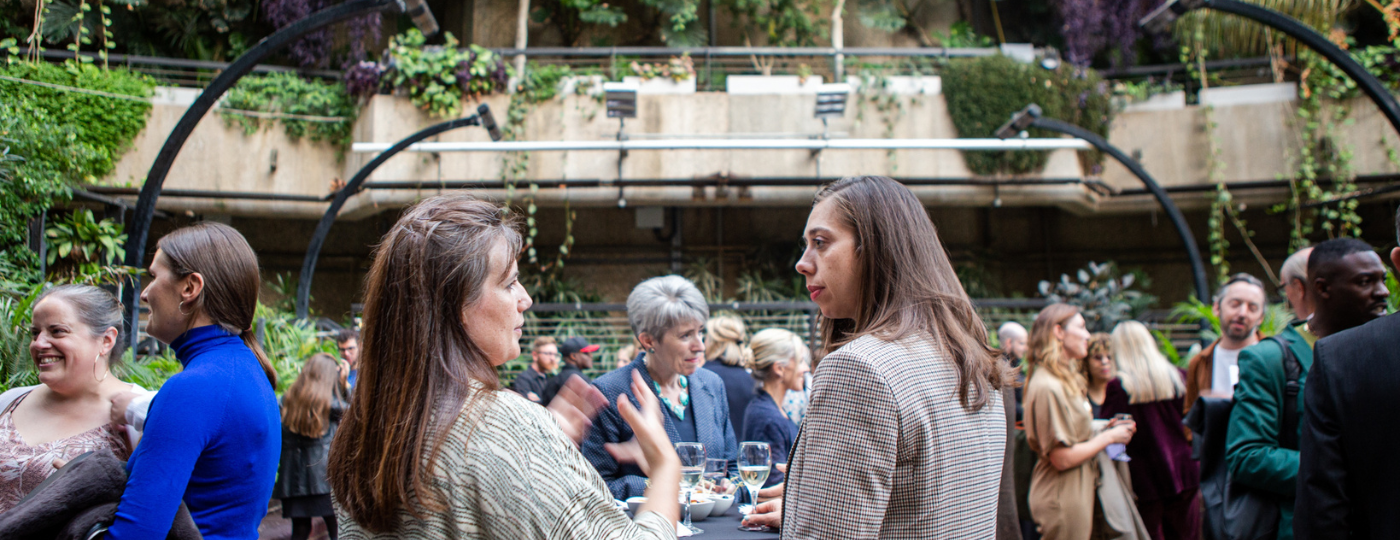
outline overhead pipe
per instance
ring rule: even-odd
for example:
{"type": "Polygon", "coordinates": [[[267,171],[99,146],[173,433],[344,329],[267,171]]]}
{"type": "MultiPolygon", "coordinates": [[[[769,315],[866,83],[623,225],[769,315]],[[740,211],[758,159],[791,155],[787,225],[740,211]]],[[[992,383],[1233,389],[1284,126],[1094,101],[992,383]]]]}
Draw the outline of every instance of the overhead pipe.
{"type": "MultiPolygon", "coordinates": [[[[1093,150],[1089,142],[1073,139],[1045,138],[1008,140],[975,138],[928,138],[924,139],[684,139],[660,140],[533,141],[473,142],[442,142],[418,143],[410,146],[404,151],[435,153],[470,152],[591,151],[704,150],[909,150],[931,149],[978,151],[1056,150],[1093,150]]],[[[356,153],[382,152],[390,148],[392,143],[353,143],[352,151],[356,153]]]]}

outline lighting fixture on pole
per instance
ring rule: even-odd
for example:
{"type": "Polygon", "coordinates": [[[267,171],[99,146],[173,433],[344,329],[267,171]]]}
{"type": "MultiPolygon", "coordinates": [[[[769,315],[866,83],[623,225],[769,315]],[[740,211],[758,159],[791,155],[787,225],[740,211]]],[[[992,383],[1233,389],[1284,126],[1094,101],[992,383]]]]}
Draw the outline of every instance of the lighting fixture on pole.
{"type": "MultiPolygon", "coordinates": [[[[815,109],[815,117],[822,121],[823,128],[822,139],[827,141],[830,137],[828,120],[833,117],[843,117],[851,91],[851,85],[844,83],[821,84],[817,89],[815,109]]],[[[820,150],[815,150],[811,153],[816,159],[816,177],[821,178],[822,156],[820,150]]]]}
{"type": "Polygon", "coordinates": [[[1032,127],[1069,135],[1086,141],[1101,151],[1117,160],[1138,178],[1162,206],[1183,242],[1190,261],[1197,298],[1209,298],[1207,274],[1193,235],[1183,215],[1167,194],[1137,161],[1110,144],[1106,139],[1077,125],[1042,116],[1042,110],[1037,104],[1029,104],[1023,109],[1013,114],[1010,120],[995,131],[997,138],[1006,139],[1016,137],[1032,127]]]}
{"type": "Polygon", "coordinates": [[[405,14],[409,16],[414,24],[427,39],[435,37],[440,31],[439,25],[425,0],[403,0],[405,4],[405,14]]]}
{"type": "MultiPolygon", "coordinates": [[[[622,142],[627,140],[624,130],[626,118],[635,118],[638,87],[637,83],[615,82],[608,82],[603,85],[607,118],[619,118],[619,130],[617,134],[617,141],[622,142]]],[[[619,208],[625,208],[627,204],[621,183],[623,175],[623,163],[628,154],[626,150],[620,150],[617,165],[617,178],[619,182],[617,204],[619,208]]]]}

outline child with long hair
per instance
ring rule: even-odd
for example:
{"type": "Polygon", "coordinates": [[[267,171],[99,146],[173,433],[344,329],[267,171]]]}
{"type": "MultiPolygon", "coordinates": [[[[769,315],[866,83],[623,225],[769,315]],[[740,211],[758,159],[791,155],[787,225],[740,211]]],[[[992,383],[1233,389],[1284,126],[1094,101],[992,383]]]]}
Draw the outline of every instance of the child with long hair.
{"type": "Polygon", "coordinates": [[[278,478],[272,494],[273,498],[281,499],[283,516],[292,520],[292,540],[306,540],[310,535],[313,517],[322,517],[330,539],[337,539],[337,525],[331,501],[331,489],[326,476],[329,448],[342,414],[347,407],[336,387],[340,380],[338,363],[327,353],[317,353],[308,358],[299,376],[286,391],[281,401],[282,435],[282,450],[278,478]]]}

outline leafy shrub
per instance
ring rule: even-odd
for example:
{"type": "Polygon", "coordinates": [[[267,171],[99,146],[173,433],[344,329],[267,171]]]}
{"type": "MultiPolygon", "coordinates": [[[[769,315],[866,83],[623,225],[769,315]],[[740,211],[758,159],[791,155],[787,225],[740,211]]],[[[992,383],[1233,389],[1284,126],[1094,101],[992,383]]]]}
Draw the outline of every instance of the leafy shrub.
{"type": "Polygon", "coordinates": [[[1077,271],[1073,281],[1069,275],[1062,275],[1058,282],[1041,281],[1038,287],[1039,293],[1052,302],[1062,302],[1079,307],[1090,332],[1110,332],[1118,322],[1135,317],[1156,301],[1156,297],[1131,289],[1139,281],[1136,274],[1121,275],[1115,263],[1110,261],[1102,264],[1090,262],[1086,268],[1077,271]]]}
{"type": "Polygon", "coordinates": [[[425,38],[416,28],[392,38],[388,51],[389,64],[384,75],[391,87],[405,89],[413,103],[437,117],[450,118],[459,116],[465,95],[479,96],[504,90],[509,77],[509,71],[500,56],[474,44],[467,50],[458,50],[458,40],[449,32],[445,34],[446,45],[439,47],[425,47],[425,38]]]}
{"type": "MultiPolygon", "coordinates": [[[[283,72],[266,75],[244,77],[227,94],[223,105],[224,109],[340,118],[336,121],[326,121],[289,118],[278,118],[288,137],[294,140],[306,137],[313,141],[326,141],[346,148],[352,141],[351,130],[358,114],[358,105],[355,98],[348,94],[344,85],[302,78],[294,73],[283,72]]],[[[226,124],[239,124],[247,134],[254,133],[270,120],[250,115],[226,111],[221,113],[226,124]]]]}
{"type": "MultiPolygon", "coordinates": [[[[1066,65],[1054,70],[1046,70],[1037,65],[1019,63],[1006,56],[997,55],[972,59],[954,59],[942,70],[942,82],[950,115],[961,138],[993,138],[995,130],[1009,119],[1013,113],[1032,103],[1039,104],[1045,117],[1066,121],[1105,137],[1112,118],[1111,93],[1107,84],[1093,70],[1077,70],[1066,65]]],[[[968,166],[975,174],[985,175],[1033,173],[1043,168],[1048,157],[1045,151],[1011,151],[995,152],[978,151],[963,153],[968,166]]],[[[1102,154],[1090,152],[1085,162],[1096,168],[1102,160],[1102,154]]],[[[1058,137],[1058,134],[1041,130],[1030,130],[1031,137],[1058,137]]]]}

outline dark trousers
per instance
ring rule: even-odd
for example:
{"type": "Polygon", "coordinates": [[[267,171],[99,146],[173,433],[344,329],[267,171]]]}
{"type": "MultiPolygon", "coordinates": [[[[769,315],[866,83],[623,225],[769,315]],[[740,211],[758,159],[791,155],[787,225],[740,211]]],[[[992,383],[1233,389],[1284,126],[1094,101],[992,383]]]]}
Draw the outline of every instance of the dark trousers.
{"type": "Polygon", "coordinates": [[[1198,540],[1201,527],[1201,516],[1198,488],[1191,488],[1175,496],[1153,501],[1138,500],[1137,505],[1139,512],[1152,540],[1198,540]]]}
{"type": "MultiPolygon", "coordinates": [[[[307,517],[305,518],[291,518],[292,526],[291,540],[308,540],[312,531],[312,518],[307,517]]],[[[336,517],[333,515],[329,515],[322,518],[325,524],[329,540],[336,540],[338,536],[336,517]]]]}

